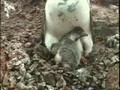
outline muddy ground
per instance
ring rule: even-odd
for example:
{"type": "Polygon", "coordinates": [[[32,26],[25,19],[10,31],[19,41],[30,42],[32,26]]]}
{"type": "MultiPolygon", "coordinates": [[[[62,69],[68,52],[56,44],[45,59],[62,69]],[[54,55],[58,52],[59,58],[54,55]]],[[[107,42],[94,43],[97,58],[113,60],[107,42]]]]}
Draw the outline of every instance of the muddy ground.
{"type": "MultiPolygon", "coordinates": [[[[42,24],[43,21],[42,21],[44,9],[44,3],[33,2],[33,3],[23,5],[23,3],[17,2],[13,2],[13,4],[16,8],[16,11],[11,11],[10,14],[10,18],[8,18],[6,17],[6,13],[4,10],[4,6],[2,3],[1,10],[1,70],[0,68],[1,73],[1,77],[0,81],[1,85],[0,87],[5,87],[10,89],[2,89],[4,90],[14,90],[15,86],[11,89],[10,86],[10,81],[7,83],[3,83],[6,73],[15,72],[8,68],[12,68],[11,67],[8,63],[9,61],[14,59],[15,57],[16,59],[16,49],[22,49],[28,53],[30,59],[33,58],[33,53],[28,51],[27,50],[32,47],[33,42],[34,43],[41,42],[41,38],[42,24]]],[[[119,16],[118,12],[119,14],[118,8],[117,8],[113,6],[104,6],[92,4],[91,7],[92,5],[93,27],[95,39],[95,52],[97,53],[95,58],[98,60],[109,59],[115,56],[119,51],[118,49],[114,48],[108,48],[106,45],[106,40],[107,38],[119,33],[118,31],[119,29],[119,20],[118,22],[119,16]]],[[[119,64],[116,64],[111,67],[109,67],[106,69],[108,73],[107,79],[108,81],[108,90],[118,90],[119,88],[119,84],[118,86],[119,80],[119,64]]]]}

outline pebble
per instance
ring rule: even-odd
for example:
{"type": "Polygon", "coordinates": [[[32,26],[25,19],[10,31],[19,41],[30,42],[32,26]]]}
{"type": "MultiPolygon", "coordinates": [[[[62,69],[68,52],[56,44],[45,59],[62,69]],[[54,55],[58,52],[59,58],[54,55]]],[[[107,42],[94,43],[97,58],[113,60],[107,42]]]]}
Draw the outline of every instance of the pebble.
{"type": "Polygon", "coordinates": [[[106,82],[104,81],[103,80],[101,85],[104,90],[106,87],[106,82]]]}

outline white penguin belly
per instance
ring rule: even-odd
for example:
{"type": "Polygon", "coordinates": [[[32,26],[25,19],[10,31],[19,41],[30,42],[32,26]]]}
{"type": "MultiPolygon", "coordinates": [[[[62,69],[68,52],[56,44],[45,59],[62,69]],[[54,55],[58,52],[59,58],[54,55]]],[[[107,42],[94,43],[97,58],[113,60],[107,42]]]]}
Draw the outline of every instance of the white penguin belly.
{"type": "Polygon", "coordinates": [[[85,30],[86,34],[89,27],[86,24],[90,23],[88,22],[89,20],[90,15],[89,13],[90,9],[89,11],[89,4],[88,0],[48,0],[46,4],[46,9],[45,7],[47,14],[46,12],[46,17],[47,31],[50,32],[60,39],[62,36],[69,32],[76,26],[80,26],[85,30]]]}

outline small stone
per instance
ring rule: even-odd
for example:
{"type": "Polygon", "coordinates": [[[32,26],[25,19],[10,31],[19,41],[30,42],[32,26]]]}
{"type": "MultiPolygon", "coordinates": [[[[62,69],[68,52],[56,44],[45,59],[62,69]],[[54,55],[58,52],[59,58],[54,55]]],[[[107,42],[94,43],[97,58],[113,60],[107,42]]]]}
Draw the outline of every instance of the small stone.
{"type": "MultiPolygon", "coordinates": [[[[32,16],[29,14],[25,14],[25,17],[28,19],[32,19],[32,16]]],[[[31,28],[30,27],[30,29],[31,29],[31,28]]]]}
{"type": "Polygon", "coordinates": [[[116,9],[116,13],[118,14],[119,13],[119,9],[116,9]]]}
{"type": "Polygon", "coordinates": [[[15,51],[15,49],[20,49],[22,47],[22,43],[14,43],[12,46],[12,47],[15,51]]]}
{"type": "Polygon", "coordinates": [[[63,86],[63,87],[59,89],[61,90],[73,90],[72,87],[68,86],[63,86]]]}
{"type": "Polygon", "coordinates": [[[25,45],[26,48],[31,47],[29,46],[33,43],[27,42],[25,45]]]}
{"type": "Polygon", "coordinates": [[[106,82],[104,80],[101,85],[104,90],[106,87],[106,82]]]}
{"type": "Polygon", "coordinates": [[[32,75],[28,73],[26,73],[25,78],[28,79],[32,78],[32,75]]]}
{"type": "Polygon", "coordinates": [[[18,76],[17,79],[20,80],[22,79],[22,76],[18,76]]]}
{"type": "Polygon", "coordinates": [[[35,62],[29,67],[32,72],[36,67],[37,69],[38,64],[39,63],[35,62]]]}
{"type": "Polygon", "coordinates": [[[12,61],[13,60],[7,62],[7,69],[9,70],[13,68],[13,64],[12,61]]]}
{"type": "Polygon", "coordinates": [[[97,82],[97,78],[94,76],[93,75],[93,79],[96,83],[97,82]]]}
{"type": "Polygon", "coordinates": [[[108,73],[109,72],[105,72],[104,70],[103,75],[103,77],[106,78],[108,73]]]}
{"type": "Polygon", "coordinates": [[[115,10],[119,8],[118,6],[114,5],[110,4],[112,5],[109,5],[110,9],[115,10]]]}
{"type": "Polygon", "coordinates": [[[116,55],[111,58],[113,64],[119,62],[119,56],[116,55]]]}
{"type": "Polygon", "coordinates": [[[27,86],[25,90],[38,90],[36,86],[27,86]]]}
{"type": "Polygon", "coordinates": [[[24,82],[28,84],[26,85],[33,85],[35,82],[35,78],[31,78],[27,80],[24,82]]]}
{"type": "Polygon", "coordinates": [[[103,61],[106,66],[110,66],[111,65],[111,61],[108,59],[103,61]]]}
{"type": "Polygon", "coordinates": [[[26,86],[21,82],[17,84],[19,90],[25,90],[26,86]]]}
{"type": "Polygon", "coordinates": [[[20,73],[23,77],[25,75],[26,71],[26,70],[24,66],[24,64],[21,64],[19,69],[20,71],[20,73]]]}
{"type": "Polygon", "coordinates": [[[9,85],[9,81],[8,74],[7,72],[4,76],[3,82],[2,82],[4,86],[8,86],[9,85]]]}
{"type": "Polygon", "coordinates": [[[12,74],[10,78],[9,76],[9,81],[11,85],[11,87],[16,85],[17,82],[15,77],[14,77],[12,74]]]}
{"type": "Polygon", "coordinates": [[[88,90],[94,90],[94,88],[93,87],[89,87],[88,90]]]}
{"type": "Polygon", "coordinates": [[[20,62],[23,63],[27,65],[31,64],[30,63],[30,59],[29,56],[24,50],[20,49],[16,50],[16,51],[18,54],[19,55],[24,57],[18,61],[22,61],[20,62]]]}
{"type": "Polygon", "coordinates": [[[41,73],[37,71],[38,72],[35,72],[36,77],[37,76],[40,76],[41,74],[41,73]]]}
{"type": "Polygon", "coordinates": [[[101,62],[98,64],[104,66],[104,64],[105,63],[101,62]]]}
{"type": "Polygon", "coordinates": [[[114,47],[114,48],[117,47],[118,46],[119,42],[119,34],[115,34],[117,35],[112,36],[107,39],[107,46],[111,48],[114,47]],[[116,45],[117,45],[117,46],[116,46],[116,45]]]}
{"type": "Polygon", "coordinates": [[[89,86],[90,84],[90,82],[86,82],[86,86],[89,86]]]}
{"type": "Polygon", "coordinates": [[[13,64],[16,66],[17,66],[23,63],[21,62],[23,61],[17,61],[17,62],[13,64]]]}
{"type": "Polygon", "coordinates": [[[66,86],[66,82],[62,76],[61,76],[59,80],[57,81],[56,86],[59,87],[66,86]]]}
{"type": "Polygon", "coordinates": [[[56,82],[55,83],[55,78],[54,74],[53,74],[49,72],[43,72],[43,76],[44,80],[46,83],[47,84],[54,86],[55,86],[56,82]]]}
{"type": "Polygon", "coordinates": [[[115,39],[119,40],[120,39],[119,34],[116,34],[115,37],[115,39]]]}
{"type": "Polygon", "coordinates": [[[96,77],[99,79],[103,79],[105,77],[99,73],[98,75],[97,73],[96,77]]]}
{"type": "Polygon", "coordinates": [[[38,90],[45,90],[45,84],[43,83],[38,83],[38,90]]]}
{"type": "Polygon", "coordinates": [[[1,36],[1,40],[5,41],[6,40],[7,40],[6,36],[1,36]]]}
{"type": "Polygon", "coordinates": [[[120,45],[118,44],[116,44],[116,47],[118,50],[120,45]]]}
{"type": "Polygon", "coordinates": [[[96,83],[97,85],[102,83],[100,81],[99,79],[96,83]]]}
{"type": "Polygon", "coordinates": [[[38,63],[39,65],[44,66],[46,62],[46,60],[40,59],[38,63]]]}
{"type": "Polygon", "coordinates": [[[48,90],[55,90],[54,87],[53,87],[49,85],[47,85],[48,90]]]}
{"type": "MultiPolygon", "coordinates": [[[[78,86],[72,86],[72,90],[81,90],[76,87],[78,86]]],[[[82,87],[80,84],[79,87],[81,86],[82,87]]]]}
{"type": "Polygon", "coordinates": [[[88,78],[93,77],[89,74],[91,73],[85,68],[80,68],[82,69],[78,69],[76,73],[78,75],[76,76],[80,78],[79,79],[85,82],[86,82],[87,78],[90,77],[88,78]]]}

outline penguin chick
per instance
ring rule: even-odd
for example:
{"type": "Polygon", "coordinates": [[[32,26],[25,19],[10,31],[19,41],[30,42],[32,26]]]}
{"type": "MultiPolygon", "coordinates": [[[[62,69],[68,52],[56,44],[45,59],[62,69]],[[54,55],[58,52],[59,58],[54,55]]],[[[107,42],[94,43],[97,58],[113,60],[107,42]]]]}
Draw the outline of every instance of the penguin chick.
{"type": "Polygon", "coordinates": [[[61,47],[63,45],[67,44],[71,44],[78,40],[79,39],[84,36],[88,36],[87,35],[81,27],[75,27],[72,31],[66,34],[59,42],[60,43],[56,43],[52,44],[51,49],[52,54],[55,55],[57,52],[60,46],[61,47]]]}
{"type": "Polygon", "coordinates": [[[74,69],[78,66],[80,58],[82,57],[83,51],[82,43],[81,41],[79,46],[77,46],[76,42],[78,39],[79,41],[81,37],[86,36],[87,36],[86,32],[85,34],[82,28],[80,27],[75,27],[74,30],[73,30],[67,34],[61,39],[59,43],[54,43],[52,46],[51,50],[52,54],[56,55],[55,56],[55,60],[56,64],[62,64],[62,66],[66,68],[70,68],[74,69]],[[78,49],[80,46],[81,52],[78,51],[78,49]]]}
{"type": "Polygon", "coordinates": [[[73,30],[64,36],[61,40],[61,42],[64,42],[65,39],[71,39],[72,41],[76,41],[82,37],[84,36],[88,36],[88,33],[87,35],[81,27],[76,27],[74,28],[73,29],[73,30]]]}
{"type": "Polygon", "coordinates": [[[55,60],[56,64],[62,64],[62,66],[66,68],[70,68],[74,69],[78,66],[79,62],[79,57],[83,56],[82,55],[82,51],[80,56],[77,50],[76,51],[75,45],[71,44],[73,45],[67,44],[65,44],[60,47],[59,48],[56,55],[55,56],[55,60]]]}

